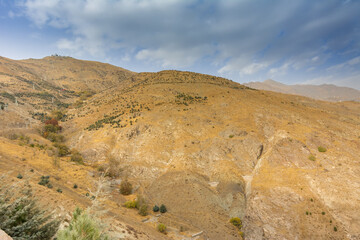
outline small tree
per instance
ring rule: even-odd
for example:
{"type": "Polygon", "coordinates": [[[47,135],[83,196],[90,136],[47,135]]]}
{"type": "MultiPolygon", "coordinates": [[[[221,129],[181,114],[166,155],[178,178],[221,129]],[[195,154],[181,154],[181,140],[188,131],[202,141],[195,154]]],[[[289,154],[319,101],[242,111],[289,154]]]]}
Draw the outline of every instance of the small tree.
{"type": "Polygon", "coordinates": [[[120,186],[120,190],[121,194],[126,195],[128,195],[132,193],[132,186],[130,182],[126,179],[122,181],[120,186]]]}
{"type": "Polygon", "coordinates": [[[148,214],[148,206],[145,204],[144,204],[140,206],[138,213],[142,216],[147,216],[148,214]]]}
{"type": "Polygon", "coordinates": [[[104,232],[97,220],[95,220],[93,216],[91,216],[86,212],[82,211],[80,208],[76,208],[73,214],[73,217],[68,227],[61,231],[57,235],[57,240],[74,240],[72,239],[80,240],[90,240],[88,239],[97,240],[105,240],[109,239],[107,235],[104,232]]]}
{"type": "Polygon", "coordinates": [[[27,189],[23,192],[12,192],[15,187],[4,188],[0,189],[0,229],[4,230],[6,233],[14,239],[24,239],[35,240],[39,239],[50,240],[56,234],[60,222],[52,217],[47,211],[41,210],[32,194],[30,185],[20,187],[27,189]]]}
{"type": "Polygon", "coordinates": [[[158,212],[160,210],[158,206],[156,204],[153,208],[153,212],[158,212]]]}
{"type": "Polygon", "coordinates": [[[163,203],[160,207],[160,209],[159,209],[161,213],[166,213],[167,211],[166,207],[163,203]]]}

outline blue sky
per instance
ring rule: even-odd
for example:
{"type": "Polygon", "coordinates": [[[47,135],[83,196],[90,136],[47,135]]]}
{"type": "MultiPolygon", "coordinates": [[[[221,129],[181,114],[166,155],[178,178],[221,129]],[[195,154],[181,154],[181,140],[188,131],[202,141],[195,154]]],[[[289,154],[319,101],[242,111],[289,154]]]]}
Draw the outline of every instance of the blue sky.
{"type": "Polygon", "coordinates": [[[302,83],[317,84],[328,83],[360,89],[360,0],[320,0],[316,1],[296,0],[224,0],[220,1],[210,0],[31,0],[0,0],[0,55],[14,59],[40,58],[56,53],[77,58],[106,62],[138,72],[168,69],[186,70],[222,76],[238,82],[262,81],[270,78],[288,84],[302,83]]]}

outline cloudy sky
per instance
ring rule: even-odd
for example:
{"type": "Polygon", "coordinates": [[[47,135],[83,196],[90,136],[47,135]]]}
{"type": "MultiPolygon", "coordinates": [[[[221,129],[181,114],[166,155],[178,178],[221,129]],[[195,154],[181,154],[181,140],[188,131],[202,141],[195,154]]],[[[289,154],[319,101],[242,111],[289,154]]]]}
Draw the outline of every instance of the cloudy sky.
{"type": "Polygon", "coordinates": [[[262,81],[270,78],[287,84],[302,83],[320,84],[329,83],[360,89],[360,1],[356,0],[234,0],[73,0],[0,0],[0,55],[13,59],[40,58],[56,53],[77,58],[106,62],[135,71],[159,71],[165,69],[187,70],[221,76],[240,82],[262,81]]]}

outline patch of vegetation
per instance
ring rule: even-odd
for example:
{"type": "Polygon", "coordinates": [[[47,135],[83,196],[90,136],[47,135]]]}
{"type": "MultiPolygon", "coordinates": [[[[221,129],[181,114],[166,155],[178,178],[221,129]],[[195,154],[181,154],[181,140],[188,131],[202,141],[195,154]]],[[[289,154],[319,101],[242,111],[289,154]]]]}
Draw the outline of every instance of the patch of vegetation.
{"type": "Polygon", "coordinates": [[[311,155],[307,158],[312,161],[316,161],[316,157],[312,155],[311,155]]]}
{"type": "Polygon", "coordinates": [[[44,135],[46,138],[52,142],[64,142],[65,139],[64,136],[53,132],[46,132],[44,135]]]}
{"type": "Polygon", "coordinates": [[[84,164],[84,161],[82,156],[76,149],[72,149],[71,154],[71,161],[75,162],[79,164],[84,164]]]}
{"type": "Polygon", "coordinates": [[[24,177],[20,174],[18,174],[17,177],[18,179],[22,179],[24,177]]]}
{"type": "Polygon", "coordinates": [[[35,92],[37,93],[31,92],[24,92],[20,93],[16,93],[15,96],[20,97],[38,98],[49,101],[52,101],[53,97],[55,100],[55,96],[47,92],[35,92]]]}
{"type": "Polygon", "coordinates": [[[167,211],[167,209],[165,205],[163,204],[161,204],[159,211],[162,213],[166,213],[167,211]]]}
{"type": "Polygon", "coordinates": [[[50,183],[50,176],[41,176],[41,179],[39,183],[37,184],[44,186],[45,186],[50,183]]]}
{"type": "Polygon", "coordinates": [[[243,228],[242,227],[242,223],[241,219],[237,217],[234,217],[230,219],[230,223],[239,229],[243,228]]]}
{"type": "Polygon", "coordinates": [[[130,182],[126,179],[122,181],[120,185],[120,193],[124,195],[130,195],[132,192],[132,186],[130,182]]]}
{"type": "Polygon", "coordinates": [[[62,193],[62,189],[58,188],[57,191],[58,193],[62,193]]]}
{"type": "Polygon", "coordinates": [[[38,239],[49,240],[53,238],[58,229],[60,222],[51,215],[47,210],[43,210],[43,207],[40,207],[34,197],[33,197],[31,189],[29,185],[23,186],[25,187],[15,188],[10,186],[6,187],[1,183],[0,194],[0,229],[4,230],[5,232],[15,240],[30,239],[36,240],[38,239]]]}
{"type": "Polygon", "coordinates": [[[165,233],[167,228],[165,224],[161,223],[159,223],[157,227],[157,230],[162,233],[165,233]]]}
{"type": "Polygon", "coordinates": [[[198,102],[203,102],[207,100],[207,97],[196,96],[192,96],[189,94],[183,93],[179,93],[174,97],[176,98],[175,103],[178,104],[182,104],[186,106],[188,106],[190,104],[198,102]]]}
{"type": "Polygon", "coordinates": [[[321,152],[325,152],[328,150],[324,147],[320,146],[319,148],[318,146],[318,151],[321,152]]]}
{"type": "Polygon", "coordinates": [[[156,204],[153,208],[153,212],[159,212],[160,209],[156,204]]]}
{"type": "Polygon", "coordinates": [[[325,212],[322,212],[322,215],[325,215],[325,212]]]}
{"type": "Polygon", "coordinates": [[[4,91],[5,92],[1,92],[0,95],[1,96],[10,100],[13,102],[15,102],[15,96],[13,96],[13,95],[9,93],[4,91]]]}
{"type": "Polygon", "coordinates": [[[109,238],[98,221],[97,219],[96,219],[87,212],[82,211],[80,208],[76,208],[73,214],[73,217],[68,227],[58,232],[57,236],[57,240],[74,240],[72,239],[81,240],[108,240],[109,238]]]}
{"type": "Polygon", "coordinates": [[[147,216],[148,214],[148,206],[145,204],[144,204],[140,206],[139,209],[138,213],[142,216],[147,216]]]}
{"type": "Polygon", "coordinates": [[[334,231],[337,232],[337,227],[334,227],[334,231]]]}
{"type": "Polygon", "coordinates": [[[229,135],[229,138],[233,138],[235,136],[233,135],[229,135]]]}
{"type": "Polygon", "coordinates": [[[78,187],[77,183],[76,185],[75,183],[73,186],[74,189],[77,189],[78,187]]]}
{"type": "Polygon", "coordinates": [[[55,147],[57,148],[58,152],[58,156],[61,157],[68,155],[70,152],[68,147],[64,144],[59,143],[55,143],[54,146],[55,147]]]}
{"type": "Polygon", "coordinates": [[[136,200],[131,200],[133,201],[129,201],[125,202],[124,206],[127,208],[138,208],[138,201],[136,200]]]}

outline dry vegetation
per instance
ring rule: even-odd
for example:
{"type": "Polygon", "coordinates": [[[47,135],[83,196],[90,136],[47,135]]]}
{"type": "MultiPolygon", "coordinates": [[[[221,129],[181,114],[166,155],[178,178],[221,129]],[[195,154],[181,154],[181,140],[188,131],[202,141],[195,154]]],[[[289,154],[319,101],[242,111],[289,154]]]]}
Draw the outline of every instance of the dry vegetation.
{"type": "Polygon", "coordinates": [[[136,74],[113,66],[61,57],[51,57],[40,60],[14,61],[2,58],[0,68],[3,92],[0,96],[0,104],[8,108],[0,111],[0,172],[10,172],[14,181],[27,180],[32,184],[36,195],[61,212],[71,214],[77,205],[84,209],[100,198],[93,181],[102,175],[108,183],[108,195],[100,201],[106,212],[101,218],[109,223],[109,237],[130,239],[188,239],[199,233],[199,239],[262,239],[358,239],[360,223],[358,217],[360,196],[355,183],[359,183],[360,127],[360,104],[353,102],[331,103],[312,100],[308,98],[254,90],[222,78],[189,72],[169,71],[136,74]]]}

